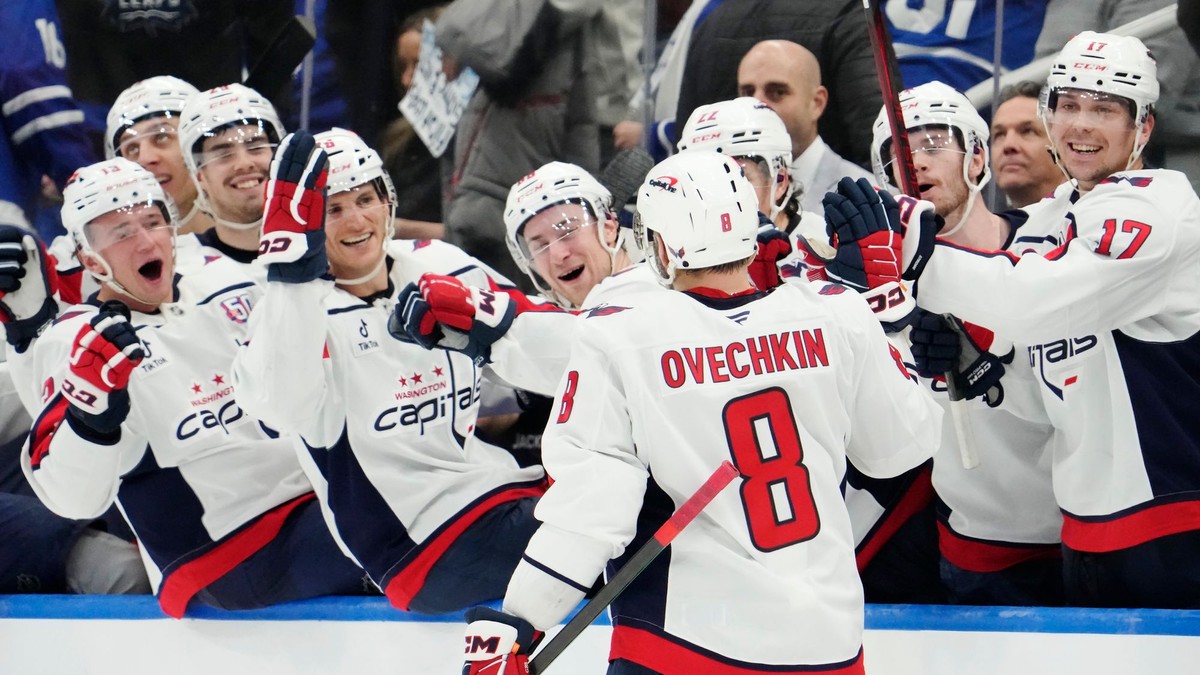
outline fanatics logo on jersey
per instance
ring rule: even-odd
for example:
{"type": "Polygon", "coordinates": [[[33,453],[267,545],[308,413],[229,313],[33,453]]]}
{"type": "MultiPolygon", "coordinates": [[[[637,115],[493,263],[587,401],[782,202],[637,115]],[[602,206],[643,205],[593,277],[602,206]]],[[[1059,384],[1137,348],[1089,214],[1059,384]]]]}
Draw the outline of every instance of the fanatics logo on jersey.
{"type": "Polygon", "coordinates": [[[838,295],[843,293],[847,290],[845,286],[833,283],[829,283],[822,287],[818,292],[821,295],[838,295]]]}
{"type": "Polygon", "coordinates": [[[586,318],[609,316],[630,309],[627,307],[617,306],[611,305],[603,304],[590,309],[584,310],[586,318]]]}

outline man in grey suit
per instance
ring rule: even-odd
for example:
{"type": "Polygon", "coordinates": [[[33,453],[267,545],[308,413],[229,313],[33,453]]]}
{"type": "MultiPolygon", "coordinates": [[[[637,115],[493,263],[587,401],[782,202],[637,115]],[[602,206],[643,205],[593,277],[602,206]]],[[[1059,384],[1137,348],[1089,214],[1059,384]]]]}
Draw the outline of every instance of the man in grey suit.
{"type": "Polygon", "coordinates": [[[828,90],[821,84],[821,69],[814,54],[799,44],[785,40],[765,40],[754,45],[741,60],[737,74],[739,96],[754,96],[773,109],[783,121],[792,139],[792,154],[791,175],[803,210],[823,214],[824,210],[821,201],[827,191],[835,191],[838,180],[844,176],[855,178],[863,177],[874,182],[874,176],[863,168],[843,158],[831,149],[818,135],[818,122],[829,100],[828,90]]]}

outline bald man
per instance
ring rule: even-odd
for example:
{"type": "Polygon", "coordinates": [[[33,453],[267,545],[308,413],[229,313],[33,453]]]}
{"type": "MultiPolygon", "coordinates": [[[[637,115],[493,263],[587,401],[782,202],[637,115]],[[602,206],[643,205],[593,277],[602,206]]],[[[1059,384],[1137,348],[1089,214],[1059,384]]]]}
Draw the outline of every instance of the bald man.
{"type": "Polygon", "coordinates": [[[818,122],[829,100],[829,93],[821,83],[821,69],[814,54],[799,44],[785,40],[765,40],[754,45],[741,60],[737,73],[738,95],[755,97],[773,109],[783,121],[791,137],[793,159],[790,172],[803,210],[823,214],[822,199],[826,192],[836,190],[837,183],[843,176],[862,177],[874,182],[872,174],[861,167],[841,157],[824,142],[818,133],[818,122]]]}

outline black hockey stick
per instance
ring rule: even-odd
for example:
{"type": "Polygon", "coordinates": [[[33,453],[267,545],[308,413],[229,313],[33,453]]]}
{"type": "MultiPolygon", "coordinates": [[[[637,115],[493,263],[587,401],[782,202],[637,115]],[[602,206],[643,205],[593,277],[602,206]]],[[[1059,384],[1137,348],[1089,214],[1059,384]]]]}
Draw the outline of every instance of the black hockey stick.
{"type": "MultiPolygon", "coordinates": [[[[882,97],[890,126],[898,180],[903,193],[919,199],[920,193],[907,130],[899,100],[902,87],[900,76],[891,66],[895,61],[895,54],[883,13],[882,0],[862,0],[882,97]]],[[[950,402],[951,414],[960,448],[961,461],[965,469],[972,469],[980,463],[974,448],[974,440],[962,393],[958,388],[951,371],[944,374],[950,402]]],[[[956,318],[951,315],[943,315],[957,332],[961,332],[961,326],[956,318]]]]}
{"type": "Polygon", "coordinates": [[[618,151],[596,178],[612,194],[612,208],[614,212],[620,211],[636,193],[655,164],[653,159],[646,150],[639,146],[635,146],[618,151]]]}
{"type": "Polygon", "coordinates": [[[675,512],[607,583],[601,589],[529,662],[529,675],[540,675],[569,646],[596,617],[610,605],[673,540],[738,474],[736,468],[726,459],[693,495],[686,500],[675,512]]]}
{"type": "Polygon", "coordinates": [[[290,81],[295,69],[316,43],[316,28],[312,19],[302,15],[295,15],[283,25],[250,69],[242,84],[270,98],[278,94],[285,84],[290,81]]]}

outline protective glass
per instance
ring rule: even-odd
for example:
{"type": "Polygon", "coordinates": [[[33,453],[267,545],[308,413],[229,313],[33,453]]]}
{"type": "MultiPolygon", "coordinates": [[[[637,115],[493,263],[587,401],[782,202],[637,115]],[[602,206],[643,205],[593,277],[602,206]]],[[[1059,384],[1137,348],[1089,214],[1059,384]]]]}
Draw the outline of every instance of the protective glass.
{"type": "MultiPolygon", "coordinates": [[[[955,155],[961,158],[966,154],[958,135],[951,127],[944,125],[932,125],[907,130],[909,144],[914,158],[920,154],[939,156],[955,155]]],[[[890,138],[881,145],[880,157],[888,158],[884,164],[884,169],[888,176],[894,178],[895,174],[894,167],[897,159],[893,151],[892,142],[890,138]]]]}
{"type": "Polygon", "coordinates": [[[133,127],[127,128],[122,135],[122,139],[116,150],[116,155],[136,162],[139,158],[144,149],[152,148],[160,152],[177,146],[178,141],[176,128],[170,123],[164,121],[158,124],[139,130],[133,127]]]}
{"type": "Polygon", "coordinates": [[[742,169],[745,176],[751,186],[757,190],[771,187],[773,182],[770,167],[767,161],[763,158],[756,156],[733,157],[742,169]]]}
{"type": "Polygon", "coordinates": [[[522,228],[521,232],[517,238],[522,254],[532,261],[545,254],[556,244],[567,243],[574,239],[580,232],[590,232],[594,234],[597,221],[587,206],[580,201],[571,201],[546,208],[535,215],[540,224],[531,230],[528,221],[522,228]],[[568,204],[575,204],[582,209],[563,209],[568,204]],[[551,222],[548,227],[540,225],[547,221],[551,222]]]}
{"type": "Polygon", "coordinates": [[[372,220],[383,217],[386,213],[388,202],[380,198],[375,188],[369,185],[355,187],[338,193],[339,198],[335,201],[331,194],[326,206],[326,222],[331,225],[340,223],[350,218],[359,216],[372,220]],[[340,197],[342,195],[351,195],[352,197],[340,197]]]}
{"type": "Polygon", "coordinates": [[[105,215],[104,223],[93,221],[86,226],[85,231],[89,245],[95,251],[99,253],[114,247],[130,245],[144,236],[156,238],[173,236],[174,226],[167,216],[165,206],[152,200],[128,205],[105,215]],[[113,218],[112,213],[120,214],[113,218]]]}
{"type": "Polygon", "coordinates": [[[227,128],[215,133],[207,134],[201,143],[203,150],[199,154],[198,166],[202,168],[212,165],[218,167],[228,166],[244,153],[257,162],[269,162],[277,144],[272,142],[265,129],[259,124],[246,124],[237,127],[227,128]]]}
{"type": "Polygon", "coordinates": [[[1050,125],[1075,126],[1119,130],[1132,129],[1135,125],[1130,101],[1125,98],[1105,93],[1077,89],[1063,88],[1048,92],[1046,104],[1046,119],[1050,125]]]}

